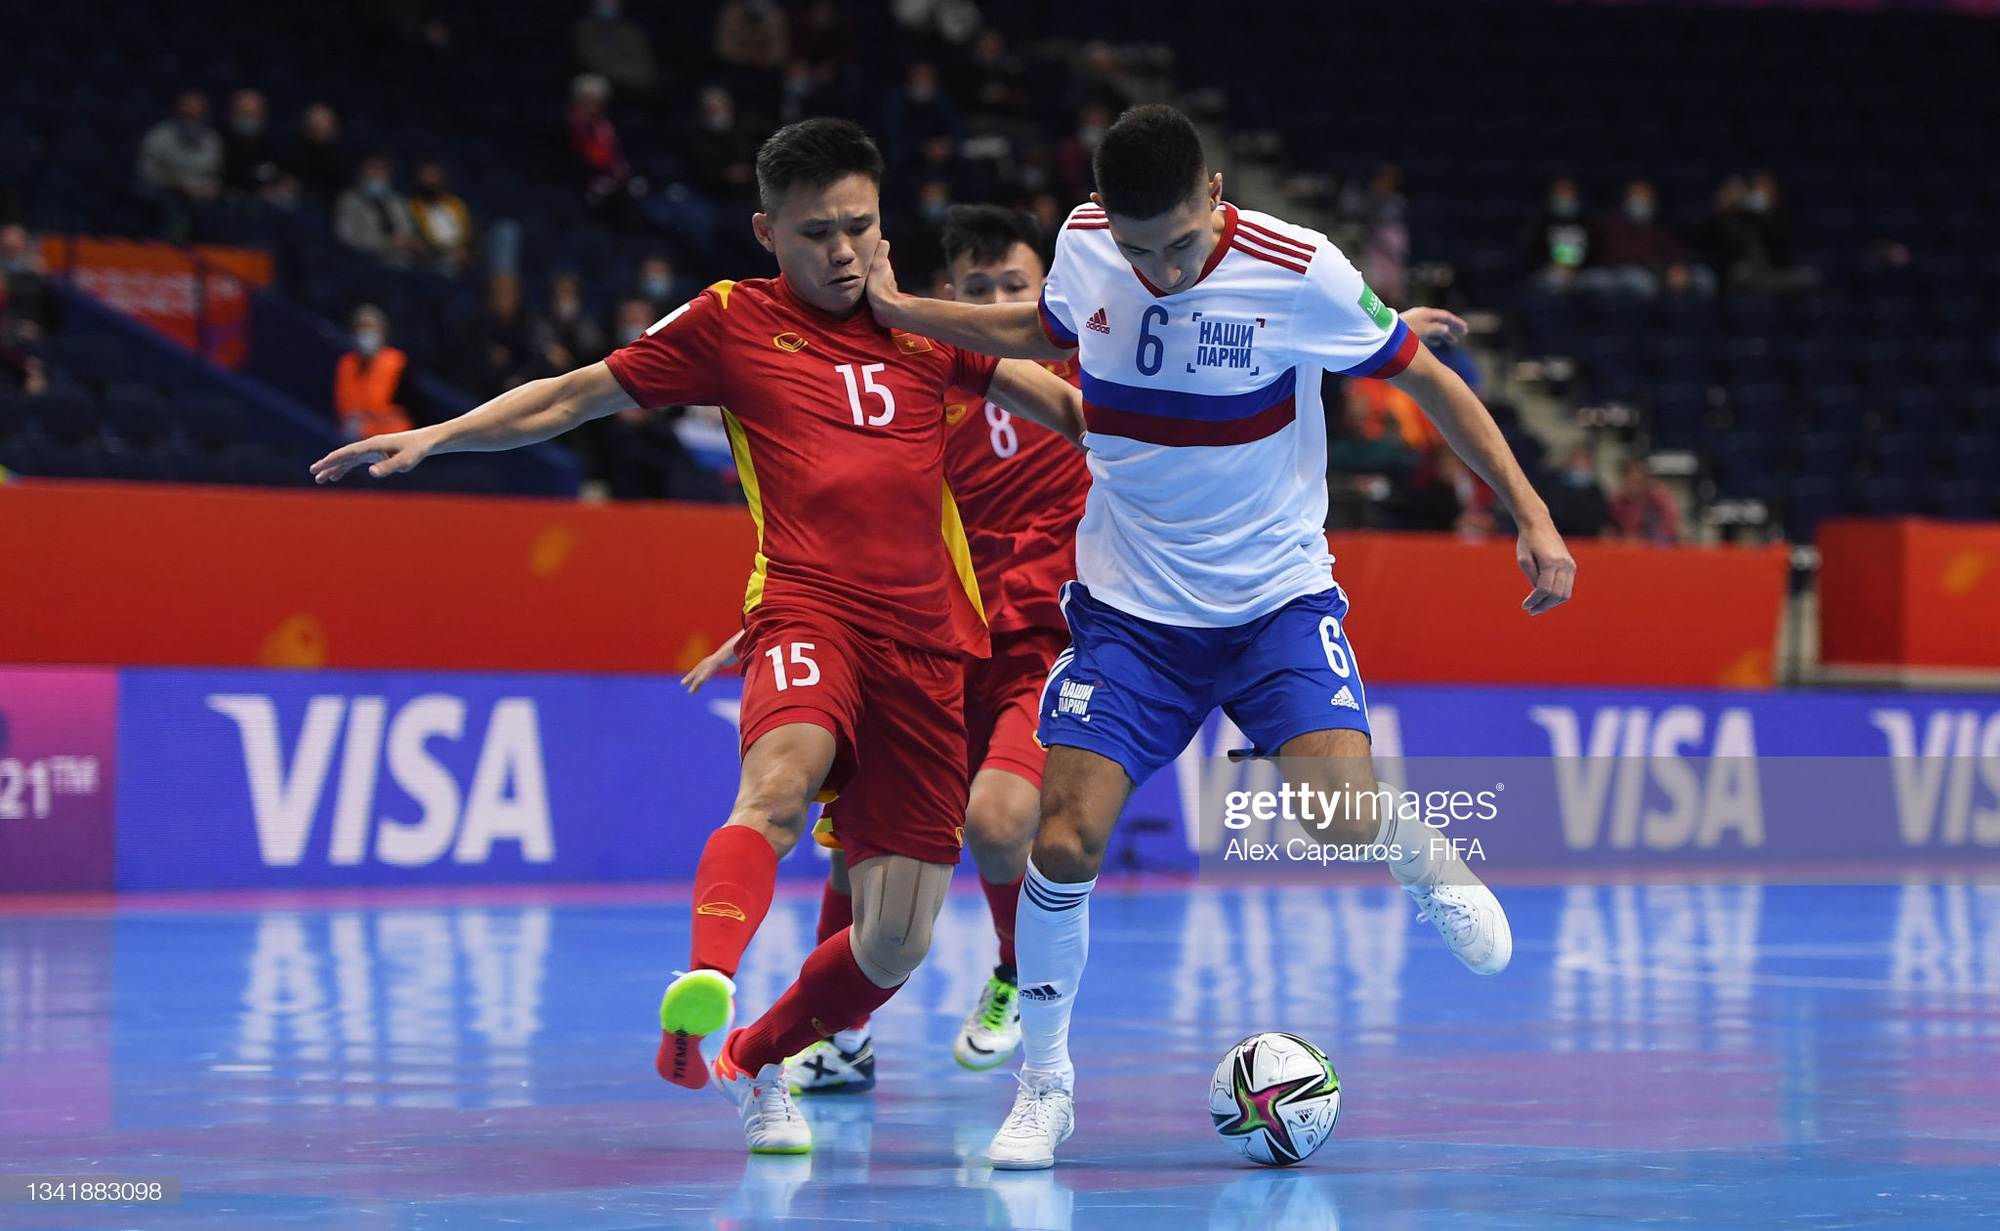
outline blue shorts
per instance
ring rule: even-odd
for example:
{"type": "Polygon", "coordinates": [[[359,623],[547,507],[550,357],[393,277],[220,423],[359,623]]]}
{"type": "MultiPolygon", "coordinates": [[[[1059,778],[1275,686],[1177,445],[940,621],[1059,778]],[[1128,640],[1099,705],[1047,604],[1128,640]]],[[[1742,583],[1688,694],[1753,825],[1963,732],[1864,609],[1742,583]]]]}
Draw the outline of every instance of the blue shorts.
{"type": "Polygon", "coordinates": [[[1038,738],[1045,745],[1082,747],[1118,762],[1136,785],[1179,756],[1217,705],[1253,742],[1256,755],[1272,755],[1291,738],[1315,730],[1348,729],[1369,732],[1364,688],[1342,626],[1349,604],[1339,587],[1297,599],[1259,619],[1234,627],[1206,628],[1165,625],[1132,616],[1092,599],[1082,583],[1066,583],[1061,597],[1072,645],[1055,661],[1041,698],[1038,738]]]}

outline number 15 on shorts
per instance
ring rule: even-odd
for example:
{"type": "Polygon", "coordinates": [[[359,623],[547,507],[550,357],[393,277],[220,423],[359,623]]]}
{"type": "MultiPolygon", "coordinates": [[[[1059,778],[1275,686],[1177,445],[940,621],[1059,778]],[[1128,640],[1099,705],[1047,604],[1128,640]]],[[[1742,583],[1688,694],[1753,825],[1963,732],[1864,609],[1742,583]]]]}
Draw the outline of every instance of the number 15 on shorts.
{"type": "Polygon", "coordinates": [[[808,652],[816,648],[815,643],[803,642],[794,642],[789,645],[791,676],[787,679],[787,665],[784,653],[785,647],[775,646],[764,652],[771,659],[776,689],[781,692],[792,686],[810,686],[819,683],[821,677],[820,668],[808,652]]]}

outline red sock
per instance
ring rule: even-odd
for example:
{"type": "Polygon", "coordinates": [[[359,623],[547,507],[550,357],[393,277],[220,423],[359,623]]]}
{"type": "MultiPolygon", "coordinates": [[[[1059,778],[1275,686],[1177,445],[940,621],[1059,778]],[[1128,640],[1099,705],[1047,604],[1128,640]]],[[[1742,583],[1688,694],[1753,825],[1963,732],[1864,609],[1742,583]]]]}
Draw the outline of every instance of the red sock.
{"type": "Polygon", "coordinates": [[[999,940],[999,962],[1011,968],[1015,965],[1015,935],[1017,910],[1023,877],[1017,877],[1010,883],[1003,885],[992,884],[981,878],[980,883],[989,905],[996,934],[999,940]]]}
{"type": "Polygon", "coordinates": [[[712,833],[699,860],[695,881],[690,969],[715,969],[733,978],[747,946],[768,911],[774,893],[777,862],[775,851],[761,834],[748,827],[727,825],[712,833]]]}
{"type": "Polygon", "coordinates": [[[852,895],[837,892],[830,880],[823,889],[822,902],[817,928],[816,943],[823,944],[835,934],[851,926],[853,921],[852,895]]]}
{"type": "Polygon", "coordinates": [[[797,979],[760,1019],[733,1035],[728,1057],[739,1069],[754,1075],[767,1065],[776,1064],[820,1039],[864,1021],[898,989],[877,987],[861,970],[850,951],[848,930],[843,929],[808,955],[797,979]]]}

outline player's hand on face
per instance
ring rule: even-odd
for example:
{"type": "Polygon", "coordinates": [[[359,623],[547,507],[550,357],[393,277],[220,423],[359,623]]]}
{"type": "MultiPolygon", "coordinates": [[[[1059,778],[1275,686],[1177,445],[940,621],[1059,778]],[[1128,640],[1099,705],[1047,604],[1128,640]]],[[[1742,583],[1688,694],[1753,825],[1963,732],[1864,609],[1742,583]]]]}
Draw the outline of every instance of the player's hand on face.
{"type": "Polygon", "coordinates": [[[743,634],[740,630],[715,651],[704,658],[682,677],[681,682],[691,695],[698,692],[702,686],[722,670],[736,664],[738,660],[736,652],[743,634]]]}
{"type": "Polygon", "coordinates": [[[1572,595],[1576,570],[1576,564],[1561,537],[1551,525],[1545,522],[1542,526],[1522,529],[1517,542],[1517,562],[1534,587],[1522,606],[1531,615],[1541,614],[1567,601],[1572,595]]]}
{"type": "Polygon", "coordinates": [[[1449,311],[1428,307],[1414,307],[1399,314],[1407,327],[1423,341],[1435,345],[1455,345],[1464,338],[1469,328],[1467,322],[1449,311]]]}
{"type": "Polygon", "coordinates": [[[310,472],[318,484],[332,483],[359,467],[367,466],[370,474],[378,478],[408,471],[428,455],[431,445],[429,437],[420,430],[379,435],[343,445],[311,465],[310,472]]]}
{"type": "Polygon", "coordinates": [[[878,242],[866,278],[866,292],[871,310],[881,324],[893,326],[898,301],[902,298],[890,260],[890,244],[886,239],[878,242]]]}

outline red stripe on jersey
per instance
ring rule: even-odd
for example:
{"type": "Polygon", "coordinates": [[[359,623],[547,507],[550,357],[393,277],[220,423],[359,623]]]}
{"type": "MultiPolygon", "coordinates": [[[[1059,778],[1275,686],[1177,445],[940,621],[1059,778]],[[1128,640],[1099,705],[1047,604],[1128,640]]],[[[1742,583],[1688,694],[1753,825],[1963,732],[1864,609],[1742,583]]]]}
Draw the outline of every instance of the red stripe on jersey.
{"type": "Polygon", "coordinates": [[[1073,230],[1108,229],[1108,221],[1099,221],[1095,222],[1083,221],[1069,223],[1065,229],[1073,230]]]}
{"type": "Polygon", "coordinates": [[[1395,352],[1370,372],[1350,372],[1351,375],[1387,380],[1403,372],[1413,359],[1420,342],[1414,331],[1408,331],[1395,352]]]}
{"type": "Polygon", "coordinates": [[[1273,247],[1297,250],[1298,255],[1310,257],[1316,250],[1315,246],[1283,235],[1248,220],[1242,220],[1241,225],[1256,234],[1257,237],[1270,243],[1273,247]]]}
{"type": "Polygon", "coordinates": [[[1286,398],[1264,410],[1244,418],[1221,421],[1207,421],[1131,412],[1085,402],[1084,409],[1088,432],[1095,434],[1117,436],[1152,444],[1177,447],[1238,445],[1263,439],[1276,433],[1295,420],[1295,397],[1286,398]]]}
{"type": "Polygon", "coordinates": [[[1281,257],[1263,249],[1253,247],[1246,243],[1240,234],[1231,246],[1234,250],[1239,251],[1263,261],[1276,265],[1298,274],[1307,273],[1307,266],[1291,259],[1281,257]]]}

